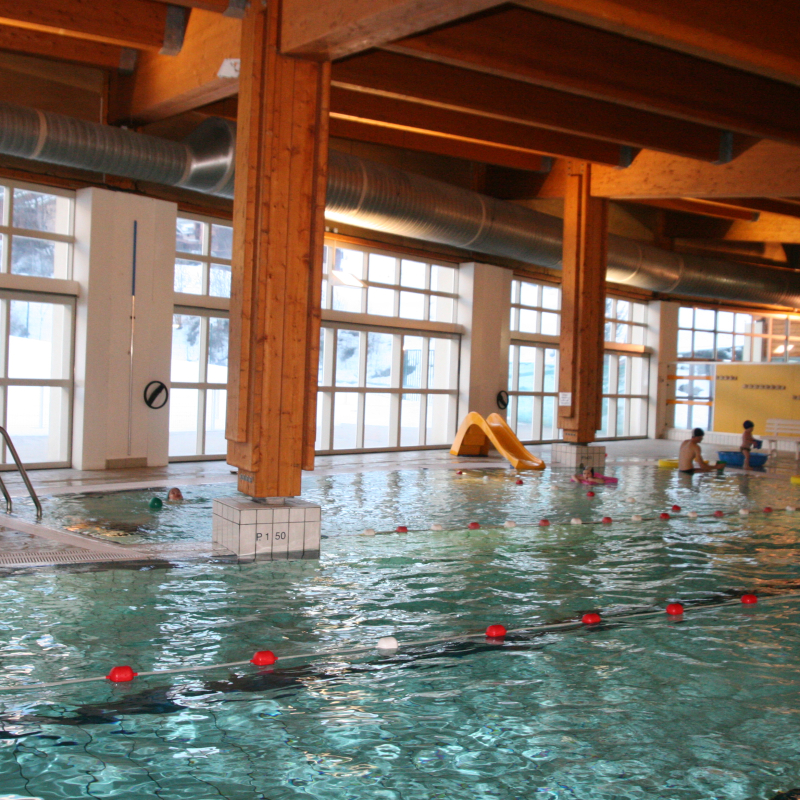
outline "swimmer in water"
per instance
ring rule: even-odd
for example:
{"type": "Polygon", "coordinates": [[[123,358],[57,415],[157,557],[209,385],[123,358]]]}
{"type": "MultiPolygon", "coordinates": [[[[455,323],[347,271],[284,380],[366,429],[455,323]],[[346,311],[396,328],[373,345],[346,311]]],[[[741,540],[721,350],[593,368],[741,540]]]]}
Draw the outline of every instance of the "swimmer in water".
{"type": "Polygon", "coordinates": [[[181,491],[178,487],[174,487],[169,490],[168,497],[168,501],[181,501],[184,499],[181,491]]]}

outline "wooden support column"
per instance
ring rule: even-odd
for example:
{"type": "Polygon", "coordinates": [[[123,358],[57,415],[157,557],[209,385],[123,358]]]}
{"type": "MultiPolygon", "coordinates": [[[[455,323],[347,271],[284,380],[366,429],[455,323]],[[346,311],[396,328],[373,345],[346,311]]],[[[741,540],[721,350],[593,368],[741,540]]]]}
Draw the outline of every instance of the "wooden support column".
{"type": "Polygon", "coordinates": [[[567,167],[564,207],[563,263],[558,425],[562,428],[564,441],[584,444],[594,441],[596,430],[600,429],[601,417],[604,336],[605,281],[608,232],[608,209],[606,200],[591,196],[591,167],[588,163],[569,161],[567,167]]]}
{"type": "Polygon", "coordinates": [[[330,64],[281,55],[278,49],[281,2],[272,0],[267,4],[253,2],[243,20],[237,145],[227,429],[228,463],[239,468],[238,490],[254,497],[289,497],[301,494],[301,469],[313,469],[320,314],[320,301],[327,158],[330,64]]]}

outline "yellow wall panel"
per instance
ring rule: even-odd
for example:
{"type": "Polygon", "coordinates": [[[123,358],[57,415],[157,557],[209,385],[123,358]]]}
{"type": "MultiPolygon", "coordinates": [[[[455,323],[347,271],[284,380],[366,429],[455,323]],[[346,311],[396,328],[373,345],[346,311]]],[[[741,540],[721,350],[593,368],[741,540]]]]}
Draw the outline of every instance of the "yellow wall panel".
{"type": "Polygon", "coordinates": [[[800,364],[717,364],[716,369],[714,408],[714,431],[741,433],[743,420],[749,419],[754,422],[756,435],[766,433],[766,420],[774,418],[787,419],[800,419],[800,400],[793,399],[800,396],[800,364]]]}

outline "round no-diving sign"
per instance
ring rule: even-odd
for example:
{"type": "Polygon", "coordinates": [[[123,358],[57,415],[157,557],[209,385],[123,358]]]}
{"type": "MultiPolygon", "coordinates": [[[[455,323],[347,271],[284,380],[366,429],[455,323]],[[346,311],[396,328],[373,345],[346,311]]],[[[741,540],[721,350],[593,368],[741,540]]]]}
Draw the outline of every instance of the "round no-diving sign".
{"type": "Polygon", "coordinates": [[[144,390],[144,400],[147,406],[152,409],[159,409],[167,404],[169,397],[169,391],[167,387],[163,382],[154,380],[147,384],[144,390]]]}

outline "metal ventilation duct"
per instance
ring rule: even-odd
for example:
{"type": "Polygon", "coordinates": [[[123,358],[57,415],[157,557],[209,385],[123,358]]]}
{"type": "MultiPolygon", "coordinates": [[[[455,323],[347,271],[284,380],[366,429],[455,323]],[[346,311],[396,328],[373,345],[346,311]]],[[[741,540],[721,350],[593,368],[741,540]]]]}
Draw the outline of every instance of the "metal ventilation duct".
{"type": "MultiPolygon", "coordinates": [[[[561,268],[562,220],[523,207],[332,150],[329,155],[326,216],[359,226],[557,269],[561,268]]],[[[56,114],[0,103],[0,153],[19,157],[174,186],[227,197],[233,197],[236,127],[224,119],[208,118],[183,142],[174,142],[56,114]]],[[[711,299],[800,307],[800,273],[674,253],[613,235],[609,236],[607,280],[643,289],[711,299]]]]}

